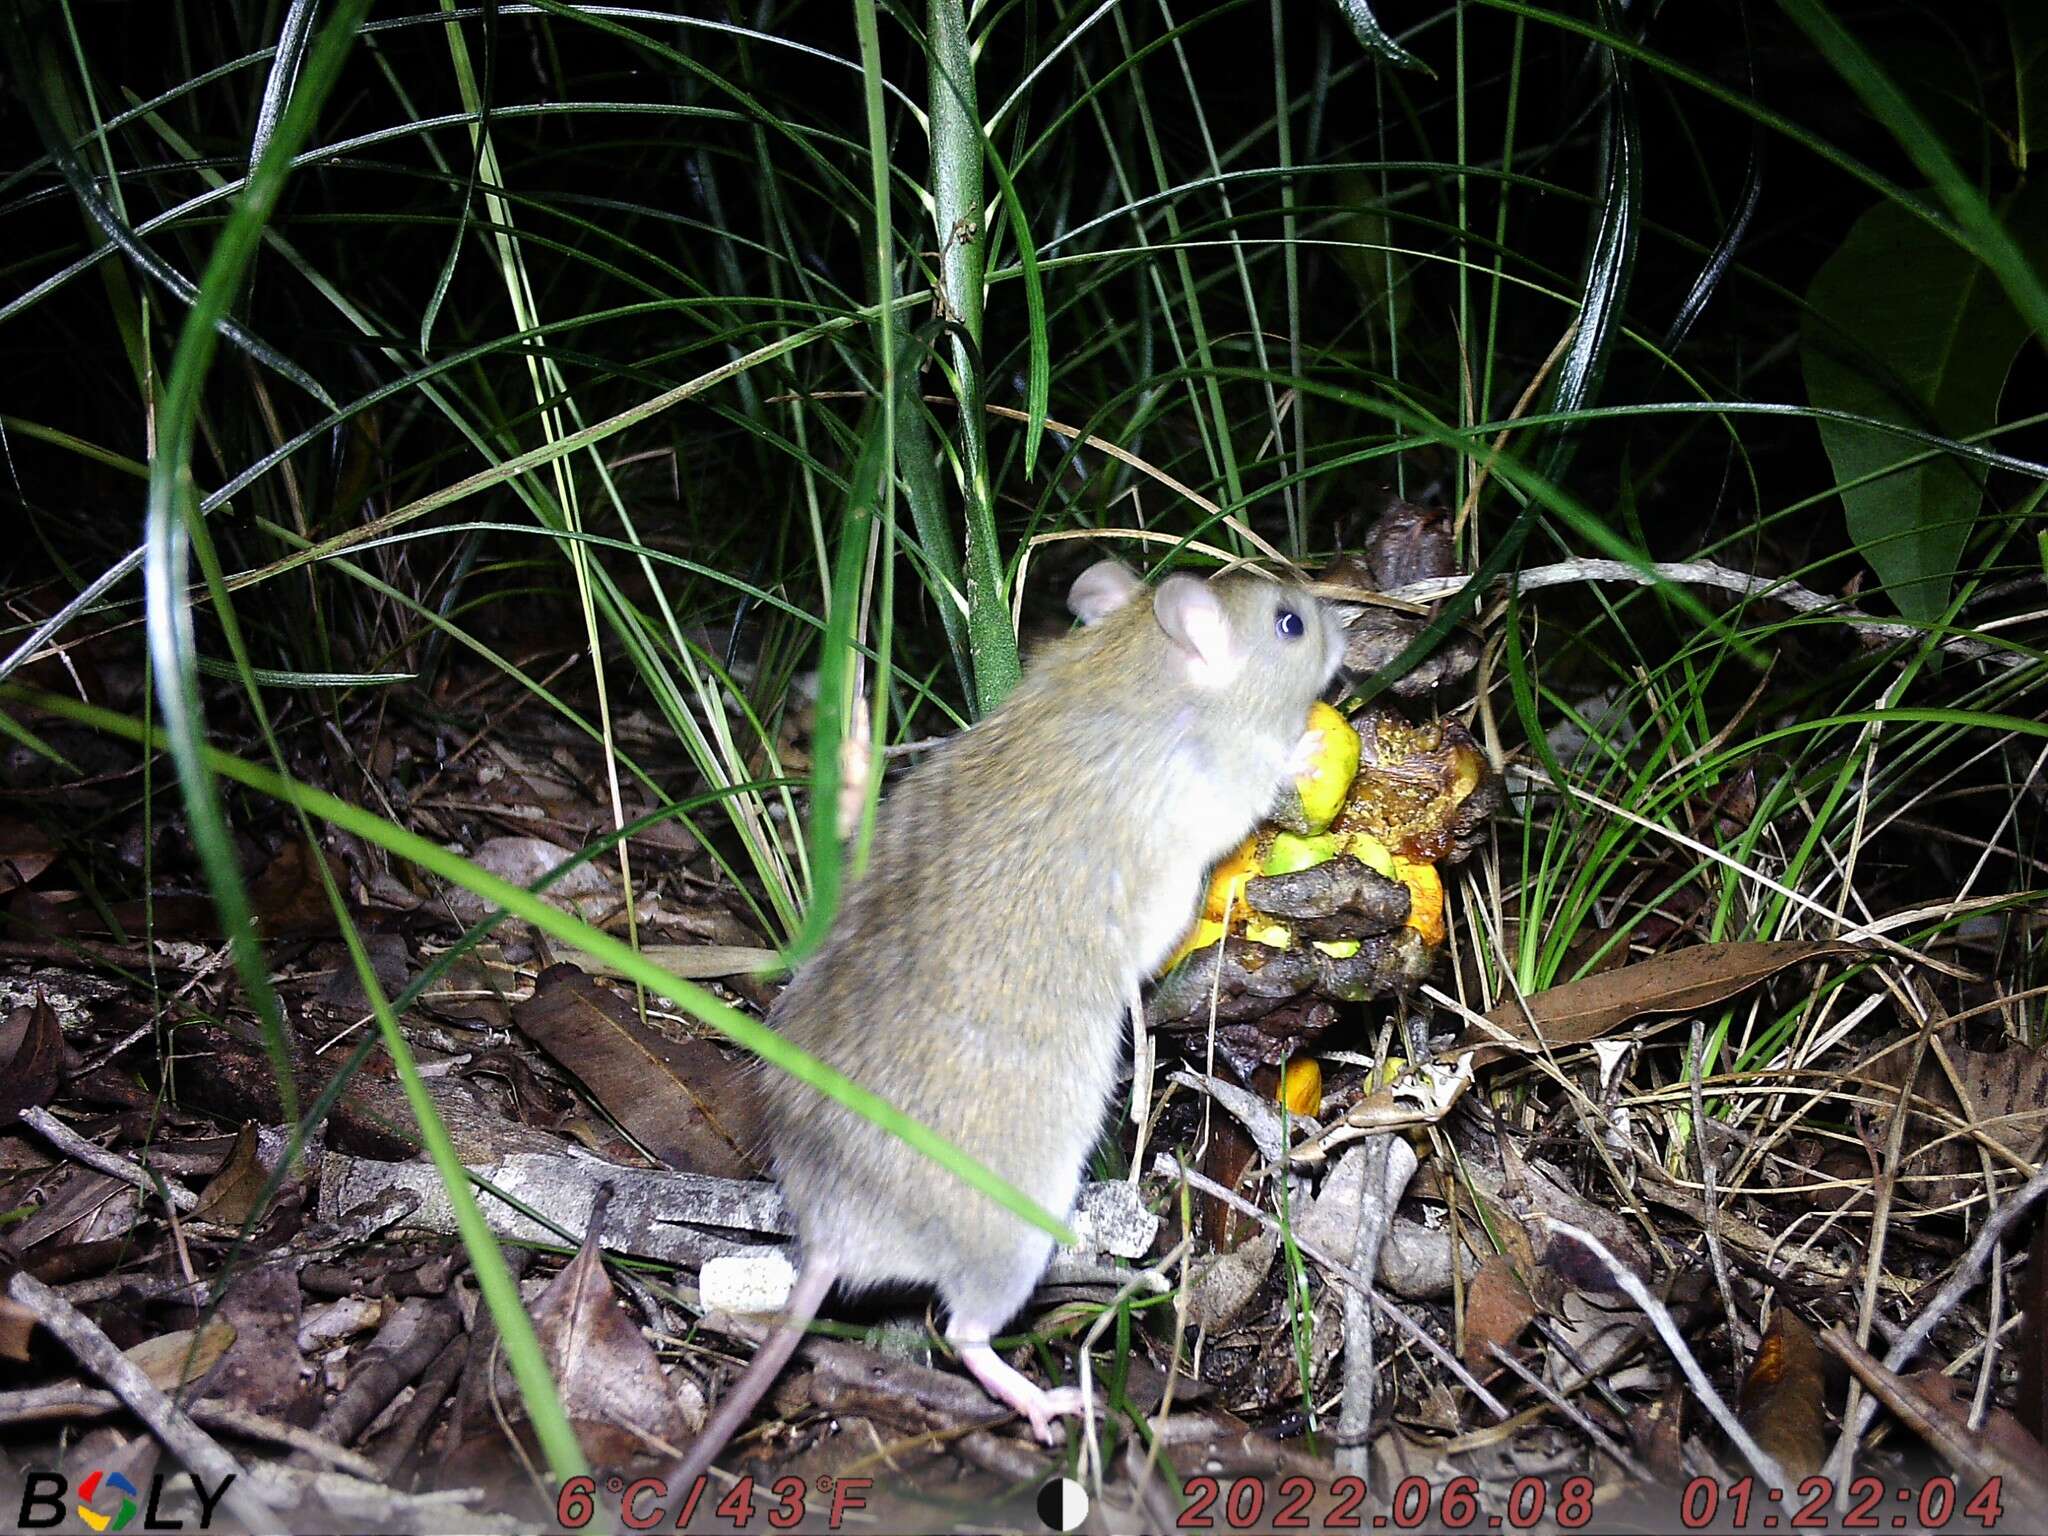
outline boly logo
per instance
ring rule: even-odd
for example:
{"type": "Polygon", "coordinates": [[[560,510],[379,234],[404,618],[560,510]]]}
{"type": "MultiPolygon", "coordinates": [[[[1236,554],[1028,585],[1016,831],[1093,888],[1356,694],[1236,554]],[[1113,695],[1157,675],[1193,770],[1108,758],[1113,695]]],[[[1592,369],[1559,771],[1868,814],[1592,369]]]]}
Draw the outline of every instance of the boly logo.
{"type": "Polygon", "coordinates": [[[133,1484],[118,1472],[106,1473],[96,1468],[87,1475],[78,1488],[79,1503],[76,1509],[78,1518],[96,1532],[121,1531],[136,1514],[135,1498],[137,1491],[133,1484]],[[119,1506],[111,1517],[93,1507],[103,1486],[120,1494],[119,1506]]]}
{"type": "Polygon", "coordinates": [[[119,1471],[94,1467],[75,1485],[75,1502],[67,1510],[67,1494],[74,1492],[74,1486],[63,1472],[34,1468],[24,1475],[14,1528],[25,1532],[51,1529],[65,1523],[68,1512],[93,1533],[119,1533],[132,1527],[134,1532],[211,1530],[215,1513],[237,1474],[230,1474],[210,1491],[194,1473],[157,1474],[148,1481],[147,1495],[119,1471]],[[198,1515],[197,1522],[163,1513],[164,1495],[173,1476],[187,1478],[198,1515]]]}

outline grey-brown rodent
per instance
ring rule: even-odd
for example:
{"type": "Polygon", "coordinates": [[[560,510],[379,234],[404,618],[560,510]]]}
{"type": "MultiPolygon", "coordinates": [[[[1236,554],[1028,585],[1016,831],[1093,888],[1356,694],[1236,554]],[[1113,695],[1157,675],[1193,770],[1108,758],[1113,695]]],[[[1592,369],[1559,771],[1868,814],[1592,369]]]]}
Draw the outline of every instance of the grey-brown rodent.
{"type": "MultiPolygon", "coordinates": [[[[1335,617],[1304,590],[1254,572],[1167,577],[1151,595],[1125,567],[1104,560],[1076,579],[1068,603],[1085,627],[1045,648],[999,711],[929,756],[884,801],[867,871],[848,891],[831,934],[776,1001],[769,1021],[789,1039],[922,1121],[1058,1215],[1069,1210],[1117,1080],[1126,1004],[1188,931],[1209,866],[1248,834],[1313,743],[1304,739],[1306,712],[1335,674],[1344,641],[1335,617]]],[[[1049,1439],[1052,1418],[1081,1409],[1075,1389],[1046,1392],[992,1351],[988,1339],[1024,1305],[1050,1258],[1051,1240],[900,1141],[792,1078],[771,1072],[765,1085],[773,1169],[798,1226],[802,1266],[785,1322],[724,1401],[678,1474],[686,1487],[747,1418],[832,1286],[928,1285],[946,1306],[948,1339],[982,1385],[1049,1439]]]]}

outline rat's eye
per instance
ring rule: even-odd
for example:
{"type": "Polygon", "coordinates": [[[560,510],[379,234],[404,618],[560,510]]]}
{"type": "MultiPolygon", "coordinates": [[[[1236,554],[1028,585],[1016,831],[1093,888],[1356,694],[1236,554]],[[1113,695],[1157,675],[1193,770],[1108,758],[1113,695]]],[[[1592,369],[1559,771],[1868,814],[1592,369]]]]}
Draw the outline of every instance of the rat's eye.
{"type": "Polygon", "coordinates": [[[1300,614],[1292,608],[1282,607],[1276,611],[1275,626],[1277,634],[1284,639],[1292,640],[1301,638],[1306,633],[1306,626],[1300,614]]]}

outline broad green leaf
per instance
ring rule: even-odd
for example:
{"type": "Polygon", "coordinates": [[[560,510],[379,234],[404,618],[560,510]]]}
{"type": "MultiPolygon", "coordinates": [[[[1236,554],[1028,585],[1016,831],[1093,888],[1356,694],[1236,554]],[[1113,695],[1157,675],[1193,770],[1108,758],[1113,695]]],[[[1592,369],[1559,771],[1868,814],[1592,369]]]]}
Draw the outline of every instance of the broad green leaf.
{"type": "MultiPolygon", "coordinates": [[[[2048,334],[2048,279],[1986,197],[1977,177],[1958,162],[1904,88],[1876,62],[1862,43],[1821,0],[1780,0],[1780,6],[1812,40],[1871,114],[1907,155],[1948,217],[1943,229],[1992,270],[2005,292],[2036,329],[2048,334]]],[[[1889,188],[1886,195],[1905,205],[1908,194],[1889,188]]],[[[1912,211],[1927,215],[1932,209],[1915,205],[1912,211]]]]}
{"type": "MultiPolygon", "coordinates": [[[[2028,329],[1987,267],[1916,215],[1890,202],[1866,212],[1818,273],[1807,295],[1811,308],[1800,341],[1808,400],[1816,407],[1851,412],[1960,439],[1993,426],[2002,385],[2028,329]]],[[[1927,458],[1923,449],[1872,429],[1830,420],[1817,424],[1843,497],[1850,535],[1906,618],[1930,622],[1940,615],[1982,498],[1981,471],[1950,456],[1927,458]]]]}

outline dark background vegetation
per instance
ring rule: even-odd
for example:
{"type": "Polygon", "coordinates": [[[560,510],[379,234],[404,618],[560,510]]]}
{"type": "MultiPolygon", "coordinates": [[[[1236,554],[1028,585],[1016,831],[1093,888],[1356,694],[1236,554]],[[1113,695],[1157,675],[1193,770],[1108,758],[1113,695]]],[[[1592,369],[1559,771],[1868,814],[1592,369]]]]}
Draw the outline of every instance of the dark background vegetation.
{"type": "MultiPolygon", "coordinates": [[[[1045,267],[1050,415],[1104,436],[1235,510],[1305,560],[1353,542],[1387,491],[1457,505],[1471,462],[1415,423],[1507,420],[1588,290],[1614,335],[1561,410],[1626,412],[1517,431],[1507,446],[1618,539],[1657,559],[1701,553],[1824,591],[1883,586],[1830,490],[1839,476],[1801,410],[1806,290],[1878,194],[1858,166],[1907,196],[1925,184],[1900,140],[1777,6],[1671,5],[1539,15],[1496,5],[1384,15],[1434,76],[1376,63],[1330,5],[1118,6],[1059,54],[996,132],[1045,267]],[[1586,34],[1607,24],[1675,66],[1612,57],[1586,34]],[[1598,272],[1593,232],[1619,220],[1637,232],[1621,260],[1598,272]],[[1284,80],[1293,178],[1276,177],[1275,80],[1284,80]],[[1784,414],[1722,417],[1696,410],[1714,400],[1771,403],[1784,414]],[[1763,125],[1715,90],[1778,113],[1794,131],[1763,125]],[[1286,373],[1347,397],[1286,396],[1286,373]],[[1503,247],[1501,152],[1513,144],[1503,247]]],[[[234,292],[234,313],[349,413],[236,495],[212,529],[226,570],[256,570],[289,551],[265,522],[317,540],[458,479],[542,440],[542,403],[594,423],[761,342],[874,297],[856,13],[833,4],[705,12],[697,28],[486,7],[462,24],[561,390],[534,393],[461,126],[408,127],[463,110],[442,27],[415,11],[378,7],[320,118],[319,141],[373,140],[293,172],[273,227],[366,317],[354,327],[271,250],[234,292]],[[370,390],[473,349],[440,379],[445,409],[408,387],[357,409],[370,390]]],[[[96,239],[41,137],[80,135],[73,163],[138,226],[247,164],[277,8],[30,4],[12,17],[5,219],[8,495],[23,534],[10,560],[19,615],[44,614],[138,542],[153,400],[184,303],[130,259],[69,271],[96,239]],[[89,121],[159,97],[161,132],[142,117],[91,144],[89,121]]],[[[873,338],[858,327],[757,367],[605,443],[629,529],[577,459],[591,530],[700,562],[714,577],[670,571],[673,611],[726,665],[758,661],[750,702],[771,722],[811,639],[716,578],[775,588],[814,611],[854,446],[875,431],[873,338]]],[[[1855,5],[1839,14],[1994,207],[2024,190],[2024,79],[2035,29],[2017,9],[1855,5]]],[[[469,523],[529,521],[556,494],[544,471],[433,515],[461,532],[380,555],[385,575],[486,638],[579,630],[570,562],[469,523]]],[[[1029,476],[1022,429],[988,422],[996,556],[1011,575],[1033,535],[1103,523],[1199,532],[1204,521],[1112,458],[1047,437],[1029,476]]],[[[449,648],[324,574],[245,615],[255,663],[290,671],[403,670],[430,694],[449,648]]],[[[1694,634],[1698,612],[1578,587],[1547,600],[1542,682],[1578,696],[1694,634]]],[[[229,348],[209,376],[193,472],[203,492],[327,416],[305,389],[229,348]]],[[[931,286],[935,234],[913,191],[932,179],[927,141],[904,103],[928,99],[921,16],[886,14],[879,32],[900,292],[931,286]]],[[[1021,409],[1031,340],[1011,229],[997,221],[980,361],[987,400],[1021,409]]],[[[1028,3],[978,16],[984,116],[1086,13],[1028,3]]],[[[896,660],[971,716],[979,701],[938,645],[930,559],[903,564],[896,660]]],[[[1785,704],[1818,710],[1868,674],[1832,629],[1776,631],[1785,704]]],[[[2033,482],[1965,465],[1990,491],[1953,569],[2022,575],[2037,559],[2005,518],[2033,482]]],[[[227,204],[217,199],[137,238],[174,283],[201,274],[227,204]]],[[[2004,391],[1998,449],[2040,456],[2041,354],[2026,346],[2004,391]]],[[[1495,479],[1462,540],[1476,561],[1525,504],[1495,479]]],[[[1541,507],[1523,561],[1592,552],[1584,527],[1541,507]]],[[[906,310],[928,395],[948,395],[943,332],[924,308],[906,310]]],[[[1026,601],[1042,612],[1082,556],[1058,546],[1026,601]]],[[[1905,423],[1959,433],[1910,388],[1883,384],[1905,423]]],[[[615,550],[597,557],[643,605],[647,575],[615,550]]],[[[1711,690],[1740,699],[1755,681],[1750,666],[1716,670],[1711,690]]],[[[940,507],[959,562],[961,497],[949,471],[940,507]]],[[[903,696],[895,718],[912,735],[941,727],[903,696]]],[[[958,407],[940,405],[929,430],[958,442],[958,407]]],[[[1821,324],[1811,345],[1859,352],[1821,324]]],[[[336,703],[311,694],[296,729],[336,703]]],[[[133,613],[134,577],[108,594],[133,613]]]]}
{"type": "MultiPolygon", "coordinates": [[[[1350,382],[1395,374],[1400,394],[1452,418],[1461,389],[1456,256],[1490,264],[1498,162],[1516,47],[1515,174],[1539,182],[1513,205],[1508,270],[1550,293],[1510,292],[1469,353],[1493,364],[1483,418],[1503,419],[1555,340],[1581,276],[1605,172],[1599,116],[1607,85],[1594,44],[1487,8],[1384,16],[1439,77],[1373,68],[1332,6],[1286,7],[1285,71],[1307,103],[1294,126],[1303,368],[1350,382]],[[1386,188],[1404,333],[1395,364],[1373,254],[1330,244],[1358,238],[1386,188]],[[1461,52],[1470,236],[1459,244],[1458,99],[1447,76],[1461,52]]],[[[533,116],[530,103],[730,107],[732,100],[671,61],[595,29],[527,13],[469,22],[499,101],[492,132],[536,241],[560,242],[539,265],[541,310],[558,316],[736,284],[764,292],[765,257],[745,245],[778,218],[790,221],[783,287],[846,302],[871,293],[857,169],[843,152],[828,182],[784,139],[770,151],[792,170],[772,192],[751,170],[756,130],[745,122],[588,111],[533,116]]],[[[1679,369],[1709,397],[1800,402],[1798,297],[1875,194],[1808,150],[1638,63],[1641,247],[1627,286],[1626,323],[1654,343],[1689,325],[1671,361],[1623,345],[1600,392],[1606,404],[1686,397],[1679,369]],[[1733,261],[1690,308],[1712,254],[1740,219],[1755,190],[1733,261]]],[[[1756,526],[1772,512],[1831,483],[1815,432],[1795,419],[1727,426],[1700,418],[1584,425],[1570,488],[1663,558],[1734,535],[1763,567],[1813,567],[1815,586],[1838,586],[1857,571],[1836,503],[1756,526]]],[[[1272,123],[1274,11],[1243,3],[1180,16],[1188,80],[1165,51],[1149,55],[1144,100],[1109,85],[1025,180],[1031,227],[1054,256],[1129,246],[1132,220],[1096,133],[1114,139],[1143,173],[1138,122],[1148,115],[1172,187],[1204,176],[1203,127],[1226,150],[1272,123]]],[[[447,257],[469,159],[457,129],[384,140],[294,175],[278,215],[295,245],[410,344],[447,257]]],[[[150,99],[232,59],[248,62],[166,106],[195,158],[139,146],[121,185],[136,223],[192,194],[195,162],[232,175],[245,164],[274,8],[86,5],[71,17],[101,83],[150,99]]],[[[1643,8],[1629,30],[1663,55],[1775,111],[1903,187],[1918,181],[1900,146],[1776,7],[1711,4],[1643,8]]],[[[628,485],[660,508],[647,537],[726,546],[740,568],[784,559],[792,477],[715,401],[674,411],[639,434],[628,485]]],[[[107,288],[152,289],[134,272],[84,274],[7,318],[9,410],[139,460],[148,423],[107,288]]],[[[2008,143],[2017,80],[1999,8],[1859,5],[1842,12],[1878,60],[1892,66],[1993,200],[2020,185],[2008,143]]],[[[647,30],[787,123],[858,138],[852,13],[834,4],[708,13],[831,53],[835,62],[680,28],[647,30]]],[[[1054,413],[1080,420],[1156,387],[1122,363],[1173,364],[1150,261],[1103,258],[1053,279],[1051,346],[1065,384],[1054,413]]],[[[8,489],[39,549],[17,572],[24,581],[109,562],[134,544],[140,505],[62,448],[15,437],[8,489]]],[[[589,420],[690,374],[718,325],[682,309],[569,329],[553,345],[589,420]]],[[[439,31],[389,7],[352,58],[321,123],[328,141],[391,126],[393,77],[420,119],[461,110],[439,31]]],[[[40,282],[85,250],[81,220],[16,97],[7,110],[9,296],[40,282]]],[[[286,273],[258,270],[239,310],[251,326],[344,400],[390,370],[286,273]]],[[[1448,483],[1445,455],[1425,450],[1310,480],[1305,523],[1315,550],[1330,549],[1384,484],[1419,494],[1448,483]]],[[[1048,520],[1097,518],[1130,477],[1090,457],[1087,476],[999,474],[1006,544],[1048,520]]],[[[506,328],[503,287],[473,244],[446,289],[431,354],[444,357],[506,328]]],[[[394,501],[475,467],[445,428],[389,421],[406,435],[369,490],[394,501]]],[[[1005,6],[982,72],[1006,87],[1072,18],[1057,7],[1005,6]]],[[[1013,281],[992,293],[986,341],[990,399],[1015,405],[1025,317],[1013,281]]],[[[216,472],[247,463],[270,445],[244,410],[248,381],[231,365],[214,379],[216,472]]],[[[222,203],[145,238],[187,277],[201,270],[222,203]]],[[[1276,178],[1246,174],[1228,185],[1234,227],[1270,240],[1280,213],[1276,178]]],[[[1215,270],[1230,221],[1206,189],[1178,199],[1197,268],[1215,270]]],[[[316,527],[333,517],[341,471],[325,441],[309,445],[298,464],[316,527]]],[[[918,18],[883,29],[888,79],[923,100],[918,18]]],[[[843,356],[817,353],[761,382],[766,390],[847,388],[843,356]]],[[[1089,94],[1078,72],[1054,69],[1032,94],[1031,135],[1089,94]]],[[[925,148],[900,110],[890,124],[898,174],[921,183],[925,148]]],[[[1374,426],[1335,409],[1310,429],[1315,457],[1374,426]]],[[[1187,430],[1166,422],[1124,445],[1172,461],[1187,430]]],[[[2012,385],[2022,417],[2041,386],[2038,352],[2027,350],[2012,385]]],[[[320,419],[298,391],[279,389],[274,404],[287,430],[320,419]]],[[[21,20],[54,48],[57,8],[25,6],[21,20]]],[[[1166,34],[1162,12],[1126,10],[1139,44],[1166,34]]],[[[1217,324],[1221,358],[1248,366],[1244,332],[1217,324]]],[[[532,406],[503,396],[493,403],[515,431],[532,406]]],[[[997,451],[1015,463],[1019,433],[996,427],[997,451]]],[[[1232,168],[1271,166],[1262,143],[1232,168]]],[[[2023,431],[2003,443],[2022,456],[2038,444],[2023,431]]],[[[1157,240],[1159,199],[1142,210],[1157,240]]]]}

